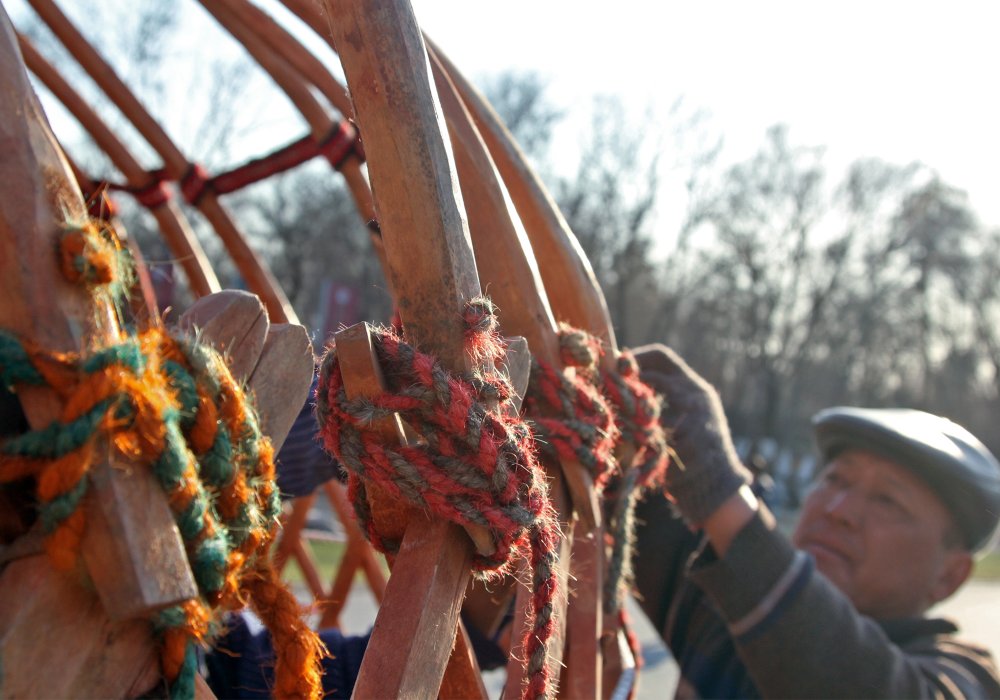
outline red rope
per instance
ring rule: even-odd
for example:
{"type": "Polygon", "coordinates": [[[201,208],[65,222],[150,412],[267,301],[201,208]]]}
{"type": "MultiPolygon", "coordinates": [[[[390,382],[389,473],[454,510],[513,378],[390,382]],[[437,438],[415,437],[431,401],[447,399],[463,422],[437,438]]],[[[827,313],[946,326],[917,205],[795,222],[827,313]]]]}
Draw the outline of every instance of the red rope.
{"type": "Polygon", "coordinates": [[[147,185],[141,188],[130,190],[130,191],[138,202],[148,209],[154,209],[165,204],[170,200],[171,196],[170,192],[160,173],[153,172],[154,179],[147,185]]]}
{"type": "Polygon", "coordinates": [[[490,369],[465,379],[445,371],[435,359],[412,348],[391,329],[380,329],[375,336],[375,350],[390,390],[371,398],[347,400],[335,345],[329,349],[322,363],[317,400],[317,413],[325,446],[349,471],[349,491],[362,528],[377,548],[392,552],[400,544],[383,539],[369,509],[365,484],[374,482],[390,493],[460,525],[476,524],[487,528],[497,548],[494,556],[475,555],[474,566],[483,576],[511,572],[520,552],[529,552],[533,571],[532,622],[524,642],[529,680],[523,694],[529,698],[547,697],[553,692],[547,661],[548,644],[554,632],[553,603],[556,591],[557,526],[544,475],[534,456],[533,436],[527,424],[503,409],[513,392],[505,377],[493,368],[503,353],[491,304],[485,299],[471,301],[465,313],[467,351],[490,369]],[[426,445],[388,445],[371,427],[372,420],[397,413],[426,440],[426,445]],[[497,401],[497,408],[487,410],[485,402],[497,401]]]}
{"type": "Polygon", "coordinates": [[[365,156],[359,135],[354,125],[347,121],[342,121],[334,126],[329,135],[318,144],[318,153],[326,158],[335,169],[340,170],[347,159],[352,155],[357,156],[363,163],[365,156]]]}
{"type": "Polygon", "coordinates": [[[191,163],[186,172],[179,182],[181,193],[185,200],[189,205],[196,206],[209,189],[213,189],[213,182],[206,169],[198,163],[191,163]]]}
{"type": "Polygon", "coordinates": [[[638,366],[633,355],[625,349],[618,358],[617,373],[603,373],[604,392],[614,407],[617,418],[617,424],[623,439],[636,446],[636,454],[631,467],[638,469],[637,487],[642,489],[660,486],[669,464],[669,451],[666,434],[659,420],[662,407],[662,397],[640,379],[638,366]]]}
{"type": "Polygon", "coordinates": [[[634,524],[634,510],[637,492],[661,485],[668,466],[670,451],[665,433],[659,421],[663,400],[653,389],[641,381],[637,363],[630,352],[622,351],[617,362],[617,372],[606,372],[601,375],[605,394],[615,410],[616,422],[624,442],[630,443],[636,449],[630,463],[623,465],[622,475],[608,491],[607,501],[610,505],[607,530],[612,535],[613,545],[608,561],[605,583],[604,606],[606,612],[615,613],[622,609],[626,594],[626,586],[632,575],[631,565],[634,524]]]}
{"type": "Polygon", "coordinates": [[[574,374],[562,372],[541,361],[533,360],[531,378],[524,402],[525,410],[535,425],[541,441],[561,459],[575,459],[581,462],[592,475],[596,489],[601,492],[618,467],[613,453],[619,436],[614,412],[597,383],[596,364],[601,351],[599,341],[582,331],[564,325],[559,333],[561,353],[564,365],[576,369],[574,374]]]}
{"type": "Polygon", "coordinates": [[[211,181],[213,190],[220,195],[229,193],[295,167],[309,160],[317,154],[315,141],[308,135],[273,152],[252,160],[227,172],[216,175],[211,181]]]}
{"type": "MultiPolygon", "coordinates": [[[[311,135],[307,135],[274,151],[211,177],[204,167],[192,163],[180,181],[181,194],[189,204],[196,205],[208,190],[220,195],[240,190],[250,185],[294,168],[318,156],[324,156],[338,171],[352,154],[364,161],[364,153],[357,130],[349,121],[343,121],[334,125],[329,134],[318,141],[311,135]]],[[[170,179],[164,168],[148,171],[152,181],[140,189],[117,183],[107,183],[107,189],[130,192],[143,206],[151,209],[166,203],[171,196],[166,184],[170,179]]]]}

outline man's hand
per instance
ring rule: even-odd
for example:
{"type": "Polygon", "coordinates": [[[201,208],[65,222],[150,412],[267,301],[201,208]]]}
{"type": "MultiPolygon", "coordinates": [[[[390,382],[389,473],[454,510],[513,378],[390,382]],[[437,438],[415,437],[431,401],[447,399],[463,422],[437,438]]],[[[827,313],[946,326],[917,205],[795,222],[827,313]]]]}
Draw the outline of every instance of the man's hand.
{"type": "Polygon", "coordinates": [[[734,503],[743,506],[751,505],[750,516],[756,503],[747,490],[741,494],[741,488],[751,482],[750,473],[740,462],[734,449],[720,398],[716,390],[694,371],[671,349],[662,345],[648,345],[633,350],[641,370],[641,379],[666,397],[661,422],[668,431],[678,462],[667,471],[666,486],[678,509],[688,524],[695,527],[708,526],[710,517],[715,521],[733,522],[731,518],[711,517],[726,515],[718,512],[725,503],[731,509],[734,503]]]}

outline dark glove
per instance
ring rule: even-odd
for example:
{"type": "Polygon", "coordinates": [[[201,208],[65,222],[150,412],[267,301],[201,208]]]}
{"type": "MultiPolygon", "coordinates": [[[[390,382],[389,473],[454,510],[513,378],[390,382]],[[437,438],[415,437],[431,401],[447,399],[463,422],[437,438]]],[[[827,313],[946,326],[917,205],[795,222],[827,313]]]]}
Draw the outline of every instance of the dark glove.
{"type": "Polygon", "coordinates": [[[667,470],[666,488],[686,522],[693,526],[701,525],[725,501],[751,480],[750,472],[741,464],[734,449],[721,401],[716,390],[693,370],[670,348],[658,344],[632,349],[640,368],[642,380],[665,397],[665,407],[660,417],[679,462],[667,470]]]}

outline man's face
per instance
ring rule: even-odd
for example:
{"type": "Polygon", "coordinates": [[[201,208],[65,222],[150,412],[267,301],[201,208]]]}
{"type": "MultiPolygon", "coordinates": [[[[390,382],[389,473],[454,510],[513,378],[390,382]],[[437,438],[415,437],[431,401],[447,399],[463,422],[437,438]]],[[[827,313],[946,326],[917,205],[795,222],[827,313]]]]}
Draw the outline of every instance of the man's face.
{"type": "Polygon", "coordinates": [[[865,615],[885,619],[920,614],[933,604],[947,597],[965,580],[971,567],[971,556],[961,548],[947,543],[952,526],[951,516],[936,496],[922,481],[894,461],[863,450],[846,450],[827,465],[818,483],[806,500],[793,539],[795,546],[812,554],[820,571],[865,615]]]}

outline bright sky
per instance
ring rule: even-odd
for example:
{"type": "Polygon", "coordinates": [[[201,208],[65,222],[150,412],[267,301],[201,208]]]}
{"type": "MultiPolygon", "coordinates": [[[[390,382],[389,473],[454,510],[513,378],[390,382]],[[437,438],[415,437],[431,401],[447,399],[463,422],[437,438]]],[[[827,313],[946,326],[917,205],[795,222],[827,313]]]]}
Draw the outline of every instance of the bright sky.
{"type": "Polygon", "coordinates": [[[794,143],[828,146],[826,162],[833,178],[839,178],[843,166],[859,156],[876,156],[899,164],[917,159],[937,169],[945,180],[969,192],[971,202],[985,222],[1000,226],[1000,203],[995,172],[1000,162],[1000,98],[998,94],[1000,3],[992,2],[763,2],[619,2],[514,0],[490,3],[446,0],[413,0],[418,21],[465,73],[471,76],[510,68],[536,70],[550,79],[550,97],[564,107],[587,106],[593,92],[619,93],[638,116],[650,105],[665,119],[670,105],[681,95],[690,107],[708,109],[733,158],[746,156],[761,143],[766,127],[779,121],[789,124],[794,143]]]}
{"type": "MultiPolygon", "coordinates": [[[[893,0],[825,2],[721,1],[686,2],[621,0],[613,4],[591,0],[504,0],[500,2],[413,0],[418,21],[467,76],[473,78],[510,69],[537,71],[549,80],[547,97],[567,112],[551,156],[569,158],[589,126],[591,97],[598,93],[618,93],[636,120],[651,110],[651,126],[667,126],[670,107],[682,96],[688,110],[703,109],[711,114],[710,128],[725,138],[727,161],[747,157],[762,143],[766,127],[779,122],[789,124],[793,143],[825,146],[829,179],[838,181],[848,163],[859,157],[878,157],[901,164],[917,160],[937,169],[946,181],[969,192],[972,205],[986,223],[1000,226],[1000,205],[994,172],[1000,162],[1000,102],[995,85],[1000,64],[1000,3],[953,0],[947,4],[893,0]]],[[[289,127],[287,105],[278,117],[270,114],[284,100],[264,99],[274,91],[264,80],[257,104],[250,107],[260,128],[274,132],[274,146],[288,139],[289,127]]],[[[207,64],[212,51],[240,52],[234,41],[219,41],[219,30],[208,20],[210,32],[181,32],[192,45],[184,52],[207,64]]],[[[164,107],[183,105],[198,72],[191,69],[193,76],[173,83],[164,107]]],[[[202,13],[194,2],[177,5],[183,23],[202,13]]],[[[14,16],[22,12],[23,0],[8,1],[14,16]]],[[[302,35],[314,48],[323,42],[306,31],[302,35]]],[[[259,0],[272,12],[280,5],[274,0],[259,0]]],[[[663,233],[669,235],[672,222],[660,220],[663,233]]],[[[265,146],[255,141],[254,155],[265,146]]],[[[57,109],[49,116],[60,122],[57,109]]]]}

